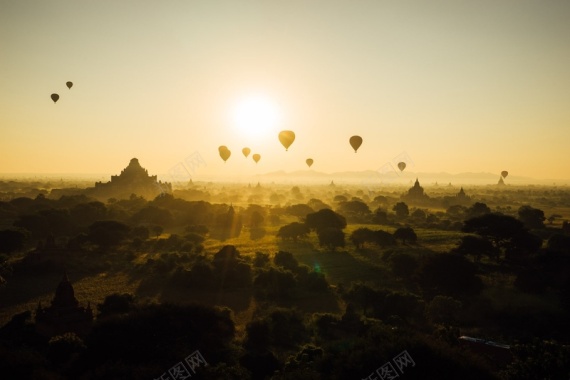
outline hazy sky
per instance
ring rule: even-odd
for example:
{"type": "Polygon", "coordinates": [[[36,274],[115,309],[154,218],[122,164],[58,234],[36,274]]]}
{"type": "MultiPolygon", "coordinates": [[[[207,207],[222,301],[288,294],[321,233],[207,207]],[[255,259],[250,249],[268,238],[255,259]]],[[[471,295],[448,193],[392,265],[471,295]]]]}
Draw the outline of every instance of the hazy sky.
{"type": "Polygon", "coordinates": [[[570,179],[570,0],[333,1],[300,0],[274,1],[167,1],[99,1],[0,0],[0,173],[118,173],[134,156],[153,174],[165,173],[197,151],[207,163],[195,170],[194,177],[215,175],[244,176],[278,170],[304,170],[306,158],[314,158],[313,170],[326,171],[378,169],[404,152],[413,160],[414,172],[497,172],[508,170],[511,175],[570,179]],[[253,133],[237,126],[231,114],[238,103],[252,94],[276,106],[281,117],[272,130],[253,133]],[[297,138],[287,153],[280,144],[276,133],[282,129],[294,130],[297,138]],[[350,135],[361,135],[365,141],[356,155],[348,144],[350,135]],[[257,165],[240,153],[245,145],[263,156],[257,165]],[[233,153],[225,165],[218,155],[218,145],[226,145],[233,153]],[[61,95],[56,105],[50,100],[50,93],[61,95]],[[71,91],[65,86],[66,80],[75,83],[71,91]]]}

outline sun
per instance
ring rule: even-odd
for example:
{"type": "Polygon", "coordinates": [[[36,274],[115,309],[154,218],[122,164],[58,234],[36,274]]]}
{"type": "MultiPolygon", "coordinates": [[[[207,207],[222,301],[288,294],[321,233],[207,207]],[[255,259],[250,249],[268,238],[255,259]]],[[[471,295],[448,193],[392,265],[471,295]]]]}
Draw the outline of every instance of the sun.
{"type": "Polygon", "coordinates": [[[233,108],[232,116],[232,120],[239,133],[249,140],[260,140],[276,131],[281,121],[282,116],[279,107],[269,97],[262,95],[250,95],[239,100],[233,108]]]}

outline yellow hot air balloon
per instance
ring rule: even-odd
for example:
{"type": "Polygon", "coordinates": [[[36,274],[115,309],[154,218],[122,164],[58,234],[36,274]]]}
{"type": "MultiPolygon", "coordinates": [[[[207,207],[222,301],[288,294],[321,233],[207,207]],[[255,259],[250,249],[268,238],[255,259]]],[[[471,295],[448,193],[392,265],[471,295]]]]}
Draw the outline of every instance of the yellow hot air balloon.
{"type": "Polygon", "coordinates": [[[69,82],[66,82],[66,84],[68,88],[68,89],[72,89],[70,88],[74,85],[73,84],[71,81],[67,81],[69,82]]]}
{"type": "Polygon", "coordinates": [[[505,178],[508,176],[508,171],[502,171],[501,174],[502,177],[505,178]]]}
{"type": "Polygon", "coordinates": [[[242,150],[243,155],[247,158],[251,151],[250,148],[246,147],[245,146],[242,150]]]}
{"type": "Polygon", "coordinates": [[[406,163],[404,162],[399,162],[397,165],[400,170],[403,171],[406,167],[406,163]]]}
{"type": "Polygon", "coordinates": [[[314,159],[309,158],[306,160],[306,164],[307,164],[309,168],[311,167],[314,161],[312,160],[314,159]]]}
{"type": "Polygon", "coordinates": [[[356,135],[351,137],[350,138],[349,140],[350,144],[355,151],[355,154],[361,145],[363,141],[362,137],[356,135]]]}
{"type": "Polygon", "coordinates": [[[228,160],[231,155],[231,151],[224,146],[220,146],[219,151],[220,156],[224,161],[225,162],[228,160]]]}
{"type": "Polygon", "coordinates": [[[295,134],[293,131],[285,130],[284,130],[279,133],[279,140],[284,147],[285,147],[287,152],[290,145],[294,142],[295,138],[295,134]]]}
{"type": "Polygon", "coordinates": [[[253,154],[252,157],[255,162],[258,163],[261,157],[259,154],[253,154]]]}
{"type": "Polygon", "coordinates": [[[227,146],[222,145],[218,147],[219,152],[223,151],[224,150],[228,150],[227,146]]]}

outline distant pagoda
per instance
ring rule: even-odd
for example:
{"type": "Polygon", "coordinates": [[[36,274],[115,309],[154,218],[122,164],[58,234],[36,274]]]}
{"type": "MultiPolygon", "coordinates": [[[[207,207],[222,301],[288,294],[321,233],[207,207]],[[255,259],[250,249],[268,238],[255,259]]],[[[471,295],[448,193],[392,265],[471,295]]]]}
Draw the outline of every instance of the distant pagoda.
{"type": "Polygon", "coordinates": [[[501,186],[501,185],[505,185],[503,178],[504,177],[500,177],[499,182],[498,180],[498,185],[501,186]]]}
{"type": "Polygon", "coordinates": [[[429,200],[429,196],[425,195],[423,187],[420,184],[418,178],[416,178],[414,185],[410,188],[406,194],[402,195],[402,199],[408,202],[414,203],[421,203],[426,201],[429,200]]]}
{"type": "Polygon", "coordinates": [[[172,189],[171,184],[166,182],[157,181],[157,175],[150,176],[147,170],[141,166],[137,158],[132,158],[128,166],[122,170],[120,174],[111,176],[111,181],[106,183],[96,182],[94,188],[88,189],[88,195],[107,200],[108,198],[127,199],[133,194],[149,199],[153,199],[157,196],[166,193],[171,193],[172,189]]]}
{"type": "Polygon", "coordinates": [[[93,313],[89,303],[86,308],[80,306],[78,301],[75,297],[73,287],[68,278],[66,272],[56,290],[55,295],[49,307],[42,307],[41,302],[37,306],[35,320],[36,331],[43,336],[50,337],[70,332],[74,333],[81,337],[87,336],[92,326],[93,318],[93,313]]]}

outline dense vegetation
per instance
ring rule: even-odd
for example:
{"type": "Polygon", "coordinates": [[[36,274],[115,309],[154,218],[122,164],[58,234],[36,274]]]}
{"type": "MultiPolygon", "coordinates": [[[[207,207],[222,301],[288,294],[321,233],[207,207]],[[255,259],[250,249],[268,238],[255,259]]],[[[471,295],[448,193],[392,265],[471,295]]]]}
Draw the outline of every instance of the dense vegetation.
{"type": "Polygon", "coordinates": [[[0,331],[0,372],[8,377],[54,379],[158,378],[197,349],[209,364],[198,368],[192,378],[217,379],[324,379],[374,378],[372,373],[406,350],[415,363],[399,370],[401,378],[474,379],[568,379],[570,374],[570,229],[562,217],[570,208],[570,190],[551,188],[468,188],[471,199],[456,199],[457,190],[434,188],[430,200],[417,203],[402,199],[395,189],[374,190],[348,186],[303,187],[225,185],[192,186],[149,200],[133,195],[128,199],[97,200],[78,194],[51,199],[49,191],[18,188],[0,201],[0,331]],[[82,304],[92,303],[96,318],[91,332],[84,337],[71,333],[46,338],[35,331],[34,309],[39,300],[48,305],[65,269],[82,304]],[[508,363],[460,344],[461,334],[511,345],[508,363]]]}

